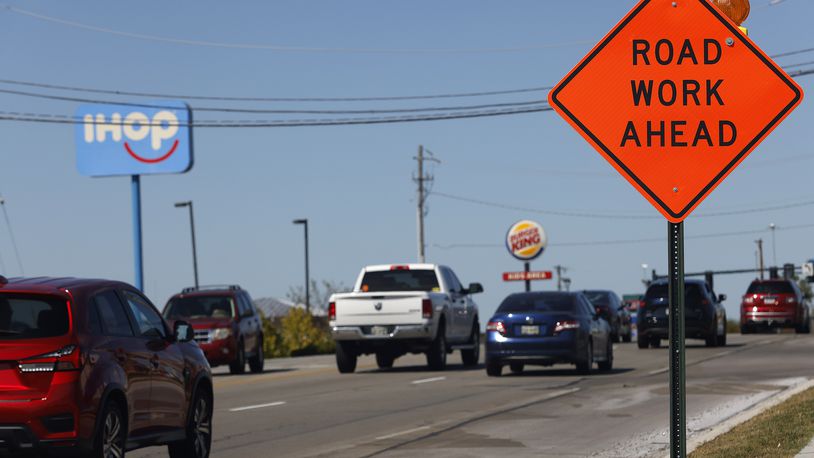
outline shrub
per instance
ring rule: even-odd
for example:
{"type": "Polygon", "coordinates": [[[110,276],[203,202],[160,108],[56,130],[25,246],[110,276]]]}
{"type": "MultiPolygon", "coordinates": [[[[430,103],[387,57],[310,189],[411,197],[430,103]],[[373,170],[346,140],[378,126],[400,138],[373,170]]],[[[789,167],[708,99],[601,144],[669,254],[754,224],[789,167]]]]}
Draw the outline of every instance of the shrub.
{"type": "Polygon", "coordinates": [[[287,316],[273,320],[263,318],[264,338],[264,350],[270,357],[278,357],[299,356],[334,353],[335,349],[334,343],[329,331],[326,319],[312,316],[303,309],[293,307],[287,316]]]}

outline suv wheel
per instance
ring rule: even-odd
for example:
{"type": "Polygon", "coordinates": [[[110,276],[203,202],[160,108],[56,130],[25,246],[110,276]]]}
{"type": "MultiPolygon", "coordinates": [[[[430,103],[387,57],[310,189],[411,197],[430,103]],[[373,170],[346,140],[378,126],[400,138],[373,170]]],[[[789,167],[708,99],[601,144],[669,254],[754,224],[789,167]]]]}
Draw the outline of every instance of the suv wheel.
{"type": "Polygon", "coordinates": [[[740,330],[741,334],[750,334],[752,333],[752,329],[749,326],[745,325],[741,325],[741,326],[740,330]]]}
{"type": "Polygon", "coordinates": [[[123,457],[125,452],[126,430],[124,416],[118,404],[112,401],[108,401],[103,408],[100,422],[96,432],[93,444],[93,450],[89,456],[95,458],[123,457]]]}
{"type": "Polygon", "coordinates": [[[355,371],[357,364],[357,356],[346,342],[336,342],[336,359],[337,367],[340,373],[352,373],[355,371]]]}
{"type": "Polygon", "coordinates": [[[655,337],[651,337],[650,342],[649,341],[651,347],[654,348],[660,348],[661,346],[661,338],[654,336],[655,337]]]}
{"type": "Polygon", "coordinates": [[[607,372],[612,370],[613,364],[613,344],[609,341],[607,345],[606,354],[606,360],[598,363],[599,370],[607,372]]]}
{"type": "Polygon", "coordinates": [[[386,350],[383,350],[376,353],[376,358],[377,366],[381,369],[391,369],[394,363],[394,358],[393,354],[386,350]]]}
{"type": "Polygon", "coordinates": [[[434,371],[441,371],[446,368],[447,350],[445,335],[445,328],[441,327],[438,332],[438,336],[433,341],[426,357],[429,368],[434,371]]]}
{"type": "Polygon", "coordinates": [[[499,362],[495,362],[487,360],[486,365],[486,369],[487,375],[493,377],[497,377],[501,376],[502,370],[502,366],[499,362]]]}
{"type": "Polygon", "coordinates": [[[525,365],[522,363],[511,363],[510,365],[510,369],[512,373],[516,374],[520,374],[524,371],[525,365]]]}
{"type": "Polygon", "coordinates": [[[234,361],[229,365],[230,369],[230,373],[235,375],[240,374],[244,374],[245,370],[246,361],[245,352],[243,341],[239,341],[238,346],[237,355],[234,361]]]}
{"type": "Polygon", "coordinates": [[[252,373],[262,373],[264,369],[264,363],[265,359],[264,354],[264,345],[262,336],[260,336],[260,341],[258,345],[258,348],[254,356],[249,361],[249,367],[252,373]]]}
{"type": "Polygon", "coordinates": [[[717,337],[716,342],[717,346],[721,347],[725,347],[727,344],[727,331],[725,327],[724,328],[722,335],[718,336],[717,337]]]}
{"type": "Polygon", "coordinates": [[[208,458],[210,454],[212,437],[212,407],[209,396],[205,395],[204,393],[196,392],[192,405],[186,428],[186,438],[184,441],[173,443],[168,446],[169,456],[172,458],[208,458]]]}
{"type": "Polygon", "coordinates": [[[649,346],[649,338],[640,335],[637,340],[637,345],[639,349],[647,349],[649,346]]]}
{"type": "Polygon", "coordinates": [[[629,328],[627,333],[624,335],[622,339],[624,343],[630,343],[632,340],[632,330],[629,328]]]}
{"type": "Polygon", "coordinates": [[[472,334],[470,339],[470,343],[473,347],[470,349],[461,350],[461,354],[463,365],[469,367],[477,365],[479,363],[480,341],[480,328],[478,323],[476,322],[473,326],[472,334]]]}
{"type": "Polygon", "coordinates": [[[593,364],[593,356],[592,343],[590,340],[587,345],[587,352],[586,356],[584,360],[576,364],[576,368],[579,373],[583,375],[589,375],[591,371],[593,364]]]}

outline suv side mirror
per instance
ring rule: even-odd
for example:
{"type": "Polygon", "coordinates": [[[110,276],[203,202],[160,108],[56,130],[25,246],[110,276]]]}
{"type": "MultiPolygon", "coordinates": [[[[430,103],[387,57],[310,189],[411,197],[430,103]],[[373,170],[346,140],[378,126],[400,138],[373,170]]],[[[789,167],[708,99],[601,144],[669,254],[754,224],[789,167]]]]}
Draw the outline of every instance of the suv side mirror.
{"type": "Polygon", "coordinates": [[[183,343],[192,341],[194,338],[194,333],[193,329],[190,324],[184,321],[178,321],[174,322],[174,334],[176,342],[183,343]]]}
{"type": "Polygon", "coordinates": [[[470,283],[470,284],[466,291],[467,294],[476,294],[484,292],[483,287],[480,283],[470,283]]]}
{"type": "Polygon", "coordinates": [[[720,294],[718,298],[719,303],[720,302],[724,302],[727,298],[727,295],[725,294],[720,294]]]}

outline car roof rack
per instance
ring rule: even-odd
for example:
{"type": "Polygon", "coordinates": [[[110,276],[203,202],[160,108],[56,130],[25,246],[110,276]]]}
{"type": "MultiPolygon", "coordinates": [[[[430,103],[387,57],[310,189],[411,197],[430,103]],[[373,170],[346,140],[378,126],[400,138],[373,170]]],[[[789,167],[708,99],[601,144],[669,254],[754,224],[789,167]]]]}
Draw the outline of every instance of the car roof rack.
{"type": "Polygon", "coordinates": [[[182,293],[188,293],[201,291],[218,290],[224,290],[237,291],[243,289],[238,285],[232,284],[234,285],[204,285],[196,287],[187,287],[182,290],[182,293]]]}

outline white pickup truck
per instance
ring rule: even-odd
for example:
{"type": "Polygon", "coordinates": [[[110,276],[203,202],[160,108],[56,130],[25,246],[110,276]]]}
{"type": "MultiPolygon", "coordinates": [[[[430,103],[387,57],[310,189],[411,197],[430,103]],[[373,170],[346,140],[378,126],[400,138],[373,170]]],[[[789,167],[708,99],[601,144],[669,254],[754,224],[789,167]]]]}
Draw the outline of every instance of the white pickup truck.
{"type": "Polygon", "coordinates": [[[470,295],[484,291],[480,283],[472,283],[465,289],[453,271],[445,266],[429,264],[370,265],[361,271],[352,292],[332,295],[329,301],[329,315],[333,338],[336,342],[336,359],[339,373],[355,372],[358,355],[375,354],[378,366],[383,369],[392,367],[394,360],[407,353],[425,353],[428,365],[432,370],[444,370],[448,354],[457,349],[461,351],[463,364],[469,366],[478,365],[480,346],[480,328],[477,306],[470,295]]]}

